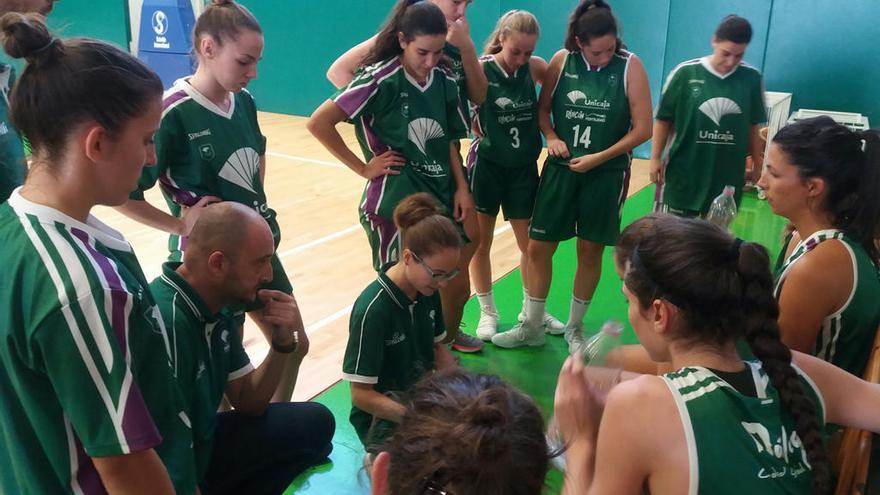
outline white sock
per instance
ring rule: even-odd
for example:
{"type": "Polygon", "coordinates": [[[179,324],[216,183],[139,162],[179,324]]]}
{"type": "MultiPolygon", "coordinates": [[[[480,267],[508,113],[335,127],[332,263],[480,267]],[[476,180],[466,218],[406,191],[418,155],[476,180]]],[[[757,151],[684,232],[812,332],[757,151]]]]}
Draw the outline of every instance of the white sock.
{"type": "Polygon", "coordinates": [[[523,288],[522,312],[524,316],[525,315],[527,309],[529,297],[528,291],[524,286],[523,288]]]}
{"type": "Polygon", "coordinates": [[[570,313],[568,325],[570,327],[575,326],[582,326],[584,318],[590,303],[590,300],[582,300],[572,296],[570,308],[570,313]]]}
{"type": "Polygon", "coordinates": [[[525,307],[526,309],[526,316],[525,323],[533,329],[541,329],[543,326],[543,317],[546,303],[546,299],[540,299],[529,296],[525,307]]]}
{"type": "Polygon", "coordinates": [[[487,292],[482,294],[477,293],[477,297],[481,310],[481,312],[486,313],[498,314],[496,306],[494,302],[492,291],[491,290],[487,292]]]}

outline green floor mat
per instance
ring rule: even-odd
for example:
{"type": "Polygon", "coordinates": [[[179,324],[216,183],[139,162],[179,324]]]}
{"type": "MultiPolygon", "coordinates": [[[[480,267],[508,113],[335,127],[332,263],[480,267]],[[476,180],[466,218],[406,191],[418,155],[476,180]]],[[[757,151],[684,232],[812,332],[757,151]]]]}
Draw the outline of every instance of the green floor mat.
{"type": "MultiPolygon", "coordinates": [[[[369,494],[369,484],[362,466],[364,451],[348,419],[351,403],[348,383],[340,382],[314,399],[333,410],[337,425],[331,462],[311,469],[296,479],[286,493],[323,494],[369,494]]],[[[567,348],[563,337],[548,337],[547,345],[540,348],[500,349],[490,344],[479,354],[468,355],[457,353],[463,366],[475,372],[496,374],[533,397],[546,417],[550,415],[558,370],[567,355],[567,348]]],[[[637,343],[636,338],[626,319],[626,301],[621,292],[621,284],[615,273],[610,249],[606,249],[602,266],[602,276],[585,320],[587,332],[595,332],[605,320],[616,319],[627,324],[622,337],[625,343],[637,343]]],[[[757,199],[753,193],[746,193],[733,229],[742,238],[764,244],[774,257],[780,248],[784,220],[772,214],[767,203],[757,199]]],[[[568,314],[573,275],[576,267],[575,242],[571,240],[560,244],[554,259],[553,280],[546,309],[564,322],[568,314]]],[[[493,285],[494,297],[501,316],[500,330],[506,330],[514,324],[522,302],[522,290],[519,270],[514,270],[493,285]]],[[[650,186],[629,198],[624,206],[622,224],[626,225],[649,212],[653,201],[654,187],[650,186]]],[[[465,332],[473,334],[479,315],[477,300],[471,299],[466,306],[463,319],[465,332]]],[[[560,493],[562,474],[552,469],[548,476],[546,494],[560,493]]]]}

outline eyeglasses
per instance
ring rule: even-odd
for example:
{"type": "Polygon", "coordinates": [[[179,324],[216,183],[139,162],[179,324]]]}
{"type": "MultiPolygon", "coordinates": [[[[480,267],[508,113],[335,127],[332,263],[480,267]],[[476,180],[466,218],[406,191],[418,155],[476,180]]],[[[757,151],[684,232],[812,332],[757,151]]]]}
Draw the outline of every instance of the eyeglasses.
{"type": "Polygon", "coordinates": [[[429,266],[415,253],[411,252],[413,257],[427,272],[431,277],[434,282],[448,282],[459,274],[460,270],[456,268],[451,271],[444,273],[435,273],[433,269],[429,266]]]}

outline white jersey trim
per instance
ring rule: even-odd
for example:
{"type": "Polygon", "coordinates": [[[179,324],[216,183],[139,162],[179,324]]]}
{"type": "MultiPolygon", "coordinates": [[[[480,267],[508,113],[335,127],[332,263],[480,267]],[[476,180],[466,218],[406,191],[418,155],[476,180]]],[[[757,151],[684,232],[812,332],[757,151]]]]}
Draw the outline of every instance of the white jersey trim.
{"type": "Polygon", "coordinates": [[[377,384],[380,378],[376,377],[372,377],[355,374],[342,373],[342,375],[344,380],[351,382],[369,384],[377,384]]]}
{"type": "MultiPolygon", "coordinates": [[[[358,354],[355,365],[355,371],[356,373],[359,369],[360,360],[363,352],[363,347],[364,343],[363,341],[364,329],[365,323],[369,313],[369,311],[372,306],[381,295],[382,293],[380,290],[374,297],[368,305],[364,313],[363,319],[361,321],[359,337],[358,344],[359,342],[358,354]]],[[[371,383],[378,383],[378,377],[374,377],[376,381],[371,383]]],[[[354,376],[361,376],[355,374],[354,376]]]]}
{"type": "MultiPolygon", "coordinates": [[[[102,379],[96,363],[85,342],[83,334],[71,310],[71,304],[91,298],[91,292],[82,297],[77,293],[78,300],[74,302],[69,300],[63,280],[47,249],[26,216],[24,211],[16,211],[23,229],[43,262],[45,268],[56,288],[58,300],[61,305],[60,310],[66,322],[79,354],[104,404],[115,430],[122,454],[127,454],[131,452],[122,427],[122,411],[117,409],[113,402],[106,384],[102,379]]],[[[66,263],[78,259],[71,246],[63,239],[58,240],[59,234],[51,232],[51,228],[44,230],[54,246],[66,267],[74,287],[90,286],[83,268],[66,263]]],[[[112,352],[109,348],[110,344],[106,334],[98,335],[102,332],[91,332],[106,367],[112,367],[112,352]]],[[[80,306],[84,316],[90,323],[95,320],[97,307],[92,306],[80,306]]],[[[126,374],[131,374],[130,368],[126,368],[126,374]]]]}
{"type": "Polygon", "coordinates": [[[666,79],[661,90],[661,95],[665,94],[673,78],[678,71],[687,66],[700,64],[700,59],[692,59],[680,63],[671,70],[666,79]]]}
{"type": "Polygon", "coordinates": [[[697,449],[691,419],[685,402],[682,397],[678,392],[676,384],[667,377],[661,376],[670,391],[677,407],[684,431],[688,454],[689,470],[688,495],[697,495],[699,487],[699,463],[697,449]]]}
{"type": "Polygon", "coordinates": [[[188,76],[175,81],[173,88],[184,91],[188,95],[201,106],[214,113],[229,120],[231,119],[235,111],[235,94],[231,92],[227,93],[230,100],[230,105],[227,111],[223,110],[200,92],[189,83],[189,78],[193,76],[188,76]]]}
{"type": "Polygon", "coordinates": [[[43,224],[59,222],[68,227],[77,228],[87,233],[90,237],[94,237],[102,244],[113,250],[129,253],[133,253],[133,248],[121,233],[90,214],[87,219],[85,224],[53,208],[29,201],[20,195],[21,187],[17,187],[11,194],[8,200],[9,205],[18,213],[30,214],[36,216],[43,224]]]}
{"type": "Polygon", "coordinates": [[[822,415],[820,419],[822,425],[826,424],[826,405],[821,391],[817,385],[809,375],[793,363],[791,363],[792,368],[811,386],[814,392],[818,398],[822,409],[822,415]]]}
{"type": "Polygon", "coordinates": [[[255,369],[252,363],[248,362],[247,364],[236,370],[229,373],[227,377],[227,383],[235,380],[245,376],[249,374],[255,370],[255,369]]]}

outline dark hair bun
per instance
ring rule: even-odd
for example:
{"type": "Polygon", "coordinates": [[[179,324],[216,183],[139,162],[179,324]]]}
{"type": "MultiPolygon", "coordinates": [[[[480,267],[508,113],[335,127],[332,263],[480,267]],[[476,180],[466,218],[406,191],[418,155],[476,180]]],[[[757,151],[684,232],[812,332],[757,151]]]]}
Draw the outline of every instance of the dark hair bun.
{"type": "Polygon", "coordinates": [[[19,59],[23,58],[32,63],[41,60],[50,58],[63,51],[63,43],[50,34],[46,25],[44,16],[34,13],[23,14],[21,13],[11,12],[0,17],[0,30],[2,30],[4,50],[12,57],[19,59]]]}

